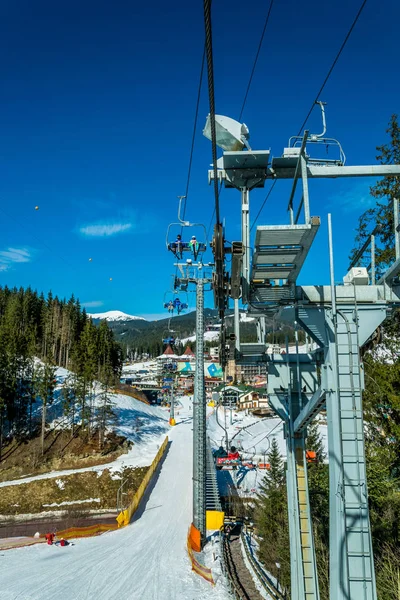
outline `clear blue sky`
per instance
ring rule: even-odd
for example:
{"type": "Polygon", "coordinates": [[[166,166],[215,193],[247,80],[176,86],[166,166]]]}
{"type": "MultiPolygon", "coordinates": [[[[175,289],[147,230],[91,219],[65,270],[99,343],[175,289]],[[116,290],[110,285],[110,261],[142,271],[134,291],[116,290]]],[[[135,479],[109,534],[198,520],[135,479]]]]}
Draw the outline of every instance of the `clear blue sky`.
{"type": "MultiPolygon", "coordinates": [[[[27,286],[67,298],[73,293],[93,312],[117,309],[136,315],[159,315],[173,269],[171,255],[164,249],[167,224],[176,220],[177,195],[184,194],[204,34],[202,0],[142,3],[118,0],[111,3],[103,0],[58,2],[19,0],[2,3],[0,25],[1,87],[0,122],[0,285],[27,286]]],[[[272,155],[280,156],[290,135],[296,134],[362,1],[339,0],[335,2],[275,0],[271,17],[243,117],[249,127],[253,149],[271,148],[272,155]]],[[[400,81],[398,75],[398,29],[400,6],[397,0],[369,0],[321,98],[327,102],[328,134],[341,140],[349,165],[375,163],[375,146],[386,141],[385,130],[391,114],[400,112],[400,81]]],[[[216,112],[238,118],[269,1],[214,0],[213,12],[216,112]]],[[[336,278],[344,276],[358,215],[369,205],[368,188],[374,181],[347,179],[310,183],[311,213],[322,217],[322,225],[301,277],[301,283],[327,283],[328,277],[326,214],[333,213],[336,278]]],[[[200,134],[208,111],[207,85],[204,81],[186,217],[209,224],[213,208],[213,191],[206,181],[211,155],[211,144],[200,134]]],[[[223,190],[220,213],[225,217],[228,239],[240,238],[240,194],[234,190],[223,190]]],[[[278,183],[260,218],[258,224],[287,223],[287,187],[278,183]]],[[[254,218],[266,194],[258,189],[251,196],[251,214],[254,218]]],[[[320,116],[315,110],[308,124],[311,130],[320,131],[320,116]]]]}

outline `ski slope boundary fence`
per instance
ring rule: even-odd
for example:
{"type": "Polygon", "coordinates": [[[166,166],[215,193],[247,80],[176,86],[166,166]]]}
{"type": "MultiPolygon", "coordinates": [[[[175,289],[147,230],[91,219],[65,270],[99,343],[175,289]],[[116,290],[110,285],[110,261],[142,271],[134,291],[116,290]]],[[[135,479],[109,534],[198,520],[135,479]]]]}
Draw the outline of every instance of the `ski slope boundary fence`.
{"type": "Polygon", "coordinates": [[[194,553],[191,542],[191,531],[190,528],[188,532],[187,543],[187,548],[189,556],[192,566],[192,570],[202,577],[207,581],[213,585],[215,585],[212,575],[211,569],[206,567],[199,562],[194,555],[194,553]]]}
{"type": "Polygon", "coordinates": [[[129,524],[133,515],[136,511],[145,492],[168,446],[168,436],[167,436],[158,451],[153,461],[140,485],[127,509],[121,511],[116,519],[119,527],[123,527],[129,524]]]}
{"type": "Polygon", "coordinates": [[[83,537],[88,537],[100,535],[108,531],[112,531],[117,529],[118,525],[110,523],[106,523],[102,524],[95,524],[91,526],[79,527],[72,527],[61,531],[57,531],[56,536],[58,538],[63,538],[67,539],[83,537]]]}
{"type": "MultiPolygon", "coordinates": [[[[118,529],[118,524],[108,523],[97,523],[91,526],[73,527],[56,532],[56,539],[71,539],[96,536],[111,531],[118,529]]],[[[33,537],[19,538],[7,538],[6,540],[0,541],[0,551],[6,550],[28,546],[40,543],[46,543],[45,534],[41,534],[38,538],[33,537]]]]}

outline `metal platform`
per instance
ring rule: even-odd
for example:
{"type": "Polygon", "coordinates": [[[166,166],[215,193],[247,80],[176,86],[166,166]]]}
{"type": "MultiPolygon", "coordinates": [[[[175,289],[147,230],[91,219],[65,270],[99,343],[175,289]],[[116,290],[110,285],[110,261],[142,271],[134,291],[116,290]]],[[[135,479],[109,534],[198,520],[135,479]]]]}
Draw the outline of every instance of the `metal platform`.
{"type": "Polygon", "coordinates": [[[320,225],[320,217],[312,217],[309,224],[295,225],[269,225],[257,227],[251,275],[250,305],[254,308],[268,308],[268,305],[279,304],[294,297],[294,284],[299,274],[320,225]]]}

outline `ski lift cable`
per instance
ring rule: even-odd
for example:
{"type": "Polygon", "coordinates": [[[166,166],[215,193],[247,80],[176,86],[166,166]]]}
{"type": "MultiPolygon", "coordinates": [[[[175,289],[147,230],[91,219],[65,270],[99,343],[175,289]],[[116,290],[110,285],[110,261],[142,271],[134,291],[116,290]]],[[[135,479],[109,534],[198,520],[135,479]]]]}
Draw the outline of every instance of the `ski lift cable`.
{"type": "MultiPolygon", "coordinates": [[[[313,109],[326,85],[342,53],[357,23],[366,4],[367,0],[363,0],[359,10],[342,44],[321,86],[318,91],[306,117],[303,122],[301,126],[297,135],[301,135],[302,131],[308,120],[311,114],[313,109]]],[[[271,193],[275,186],[277,180],[274,181],[252,225],[250,231],[253,229],[271,193]]]]}
{"type": "Polygon", "coordinates": [[[203,75],[204,71],[205,57],[205,47],[204,45],[203,52],[200,73],[197,96],[195,114],[194,119],[189,161],[187,178],[184,203],[182,215],[182,220],[185,220],[186,207],[190,184],[192,164],[193,160],[194,147],[195,143],[197,127],[199,108],[201,94],[203,75]]]}
{"type": "MultiPolygon", "coordinates": [[[[194,149],[195,141],[196,137],[197,125],[201,93],[205,60],[205,44],[203,50],[198,88],[196,104],[192,136],[189,158],[188,170],[186,184],[185,192],[182,215],[182,220],[184,220],[186,212],[187,200],[189,192],[190,183],[192,166],[194,149]]],[[[178,267],[176,267],[175,274],[176,279],[178,272],[178,267]]],[[[183,233],[183,226],[181,229],[181,236],[183,233]]]]}
{"type": "Polygon", "coordinates": [[[361,14],[366,4],[367,0],[363,0],[362,4],[341,46],[331,66],[316,96],[304,121],[301,126],[297,135],[301,135],[302,131],[308,120],[315,105],[319,99],[322,92],[326,85],[341,54],[344,49],[361,14]]]}
{"type": "Polygon", "coordinates": [[[242,116],[246,103],[248,95],[251,85],[253,77],[256,67],[261,49],[268,24],[274,0],[271,0],[261,36],[256,55],[254,60],[253,65],[244,98],[239,117],[239,122],[241,122],[242,116]]]}
{"type": "Polygon", "coordinates": [[[211,0],[204,0],[204,14],[205,36],[205,45],[207,61],[208,89],[210,116],[212,151],[212,156],[214,176],[214,185],[215,207],[216,221],[218,225],[220,224],[219,195],[217,165],[217,148],[216,139],[215,116],[215,102],[214,83],[213,60],[212,34],[211,11],[211,0]]]}

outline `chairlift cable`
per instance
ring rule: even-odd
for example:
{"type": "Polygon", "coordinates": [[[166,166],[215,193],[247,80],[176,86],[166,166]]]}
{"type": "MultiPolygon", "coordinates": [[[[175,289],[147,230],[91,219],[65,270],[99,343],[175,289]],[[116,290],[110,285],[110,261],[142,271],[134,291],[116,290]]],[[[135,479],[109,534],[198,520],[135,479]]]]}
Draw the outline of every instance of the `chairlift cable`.
{"type": "Polygon", "coordinates": [[[211,0],[204,0],[204,13],[205,35],[205,45],[207,60],[208,88],[210,115],[211,138],[212,146],[212,154],[214,177],[214,189],[215,203],[216,223],[220,225],[219,197],[217,163],[217,148],[216,139],[215,116],[215,104],[214,83],[213,60],[212,35],[211,14],[211,0]]]}
{"type": "MultiPolygon", "coordinates": [[[[301,126],[297,135],[300,136],[310,116],[315,105],[326,85],[332,73],[334,68],[340,57],[342,52],[343,51],[360,16],[366,4],[367,0],[363,0],[362,4],[346,36],[330,68],[310,108],[308,113],[301,126]]],[[[251,227],[250,231],[252,230],[258,219],[275,185],[277,180],[274,181],[251,227]]]]}
{"type": "Polygon", "coordinates": [[[271,193],[274,188],[277,181],[278,180],[274,180],[262,204],[250,228],[250,232],[251,232],[255,225],[271,193]]]}
{"type": "Polygon", "coordinates": [[[351,35],[352,32],[366,4],[367,0],[363,0],[362,4],[347,34],[332,64],[325,79],[318,92],[316,96],[304,121],[299,130],[298,136],[302,134],[303,129],[309,118],[314,107],[316,102],[320,99],[320,96],[327,83],[334,68],[351,35]]]}
{"type": "Polygon", "coordinates": [[[182,218],[184,221],[185,216],[187,199],[189,191],[190,182],[192,165],[193,156],[195,141],[199,109],[204,69],[205,57],[205,45],[203,51],[198,89],[196,105],[194,120],[192,138],[190,152],[188,170],[186,186],[184,203],[183,207],[182,218]]]}
{"type": "MultiPolygon", "coordinates": [[[[182,220],[184,220],[186,212],[187,200],[189,191],[191,175],[192,166],[194,149],[197,127],[199,109],[201,94],[202,84],[204,71],[205,55],[205,45],[203,50],[200,73],[199,79],[197,96],[193,128],[191,144],[189,158],[188,170],[186,184],[184,201],[183,203],[182,220]]],[[[178,268],[176,265],[175,274],[176,279],[178,272],[178,268]]],[[[181,228],[181,237],[183,233],[183,225],[181,228]]]]}
{"type": "Polygon", "coordinates": [[[255,70],[258,60],[260,52],[263,42],[265,34],[268,24],[274,0],[271,0],[269,8],[264,25],[259,44],[251,72],[249,80],[245,94],[238,121],[241,121],[243,113],[252,81],[255,70]]]}

